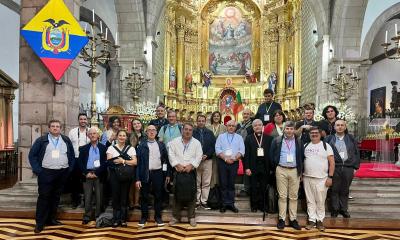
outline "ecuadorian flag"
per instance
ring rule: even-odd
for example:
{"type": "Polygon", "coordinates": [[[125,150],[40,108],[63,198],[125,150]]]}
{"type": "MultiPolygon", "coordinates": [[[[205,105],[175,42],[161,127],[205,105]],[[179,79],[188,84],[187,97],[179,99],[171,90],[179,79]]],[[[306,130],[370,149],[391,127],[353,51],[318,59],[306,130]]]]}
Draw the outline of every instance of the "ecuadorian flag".
{"type": "Polygon", "coordinates": [[[25,39],[29,45],[38,56],[54,77],[56,81],[60,80],[64,73],[82,49],[88,42],[88,37],[62,0],[50,0],[31,21],[27,23],[25,27],[21,30],[21,34],[25,39]]]}

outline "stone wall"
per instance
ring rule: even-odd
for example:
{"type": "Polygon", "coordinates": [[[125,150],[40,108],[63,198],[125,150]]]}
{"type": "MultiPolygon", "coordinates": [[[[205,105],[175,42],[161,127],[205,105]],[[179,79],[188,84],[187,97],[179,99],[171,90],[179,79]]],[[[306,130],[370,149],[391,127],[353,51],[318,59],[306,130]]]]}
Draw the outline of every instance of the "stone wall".
{"type": "Polygon", "coordinates": [[[165,71],[164,66],[164,62],[165,40],[165,29],[164,12],[163,12],[161,17],[156,28],[157,30],[160,34],[155,36],[155,42],[157,45],[157,49],[156,47],[153,62],[153,74],[154,72],[153,78],[155,85],[155,95],[160,97],[160,100],[163,101],[163,84],[165,71]]]}
{"type": "Polygon", "coordinates": [[[315,46],[318,34],[317,32],[312,32],[317,30],[317,26],[315,18],[312,10],[309,1],[302,1],[302,30],[301,34],[302,48],[301,56],[302,60],[301,73],[302,88],[300,105],[311,102],[315,103],[316,99],[317,91],[317,83],[316,85],[317,77],[317,50],[315,46]]]}
{"type": "MultiPolygon", "coordinates": [[[[25,40],[21,39],[20,43],[19,72],[20,83],[19,118],[19,150],[23,157],[22,165],[23,169],[22,174],[23,179],[31,178],[32,174],[27,157],[32,144],[36,139],[48,130],[47,124],[50,119],[59,119],[62,123],[63,132],[68,133],[71,128],[76,125],[79,108],[79,90],[78,86],[79,66],[76,59],[65,74],[61,81],[63,85],[54,85],[54,81],[52,76],[27,44],[25,40]]],[[[28,0],[21,0],[21,14],[20,16],[21,28],[25,26],[47,2],[47,0],[38,0],[34,1],[28,0]]],[[[66,4],[76,18],[79,19],[79,14],[80,0],[64,0],[66,4]]]]}

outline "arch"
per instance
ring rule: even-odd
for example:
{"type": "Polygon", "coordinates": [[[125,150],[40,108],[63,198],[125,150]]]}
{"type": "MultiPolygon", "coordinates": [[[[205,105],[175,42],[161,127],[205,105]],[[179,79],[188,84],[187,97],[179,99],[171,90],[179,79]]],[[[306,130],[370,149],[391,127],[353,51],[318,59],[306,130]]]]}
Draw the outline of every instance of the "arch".
{"type": "MultiPolygon", "coordinates": [[[[243,3],[244,6],[248,7],[252,7],[255,12],[256,13],[258,18],[261,17],[261,13],[262,11],[260,7],[256,1],[254,0],[239,0],[237,1],[243,3]]],[[[219,4],[223,2],[229,2],[229,0],[210,0],[204,4],[200,9],[200,14],[203,15],[203,12],[207,9],[214,6],[219,4]]]]}
{"type": "MultiPolygon", "coordinates": [[[[317,25],[317,31],[319,36],[329,34],[329,13],[326,9],[329,9],[329,0],[328,1],[324,0],[309,0],[308,2],[313,12],[317,25]],[[325,4],[325,8],[324,7],[325,4]]],[[[303,1],[304,5],[305,1],[303,1]]]]}
{"type": "Polygon", "coordinates": [[[360,50],[362,59],[369,59],[370,50],[374,39],[376,35],[389,19],[400,13],[400,3],[396,3],[398,4],[393,5],[388,8],[377,17],[371,26],[367,33],[362,46],[360,50]]]}

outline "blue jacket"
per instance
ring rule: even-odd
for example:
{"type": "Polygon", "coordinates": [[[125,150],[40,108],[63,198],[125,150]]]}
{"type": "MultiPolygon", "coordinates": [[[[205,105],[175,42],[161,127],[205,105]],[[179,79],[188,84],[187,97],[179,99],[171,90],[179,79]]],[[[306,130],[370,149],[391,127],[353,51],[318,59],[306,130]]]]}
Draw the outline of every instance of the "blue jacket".
{"type": "Polygon", "coordinates": [[[344,139],[348,155],[348,159],[345,161],[342,160],[338,151],[335,146],[336,140],[336,136],[334,135],[330,135],[326,137],[325,141],[331,145],[334,153],[335,165],[335,169],[342,166],[346,167],[350,167],[355,169],[359,169],[360,163],[360,155],[358,147],[358,144],[352,135],[348,134],[345,134],[344,139]]]}
{"type": "MultiPolygon", "coordinates": [[[[273,139],[270,150],[270,158],[272,161],[273,170],[277,169],[276,168],[279,164],[280,158],[283,139],[283,136],[280,136],[273,139]]],[[[304,147],[300,138],[296,138],[295,140],[296,144],[296,162],[297,172],[299,176],[301,175],[303,171],[304,153],[304,147]]]]}
{"type": "Polygon", "coordinates": [[[195,128],[193,131],[193,137],[199,141],[202,145],[202,147],[203,155],[207,155],[207,159],[212,159],[213,156],[215,152],[215,147],[216,139],[212,131],[204,127],[203,130],[203,142],[202,144],[200,134],[200,130],[199,128],[195,128]]]}
{"type": "MultiPolygon", "coordinates": [[[[28,157],[33,172],[37,175],[43,170],[42,167],[42,163],[46,150],[47,146],[49,143],[48,137],[48,133],[36,139],[30,150],[28,157]]],[[[62,134],[60,135],[67,146],[67,155],[68,159],[69,171],[70,172],[73,170],[75,162],[75,155],[72,143],[68,137],[62,134]]]]}
{"type": "MultiPolygon", "coordinates": [[[[148,141],[143,141],[138,145],[137,149],[137,153],[138,163],[136,169],[136,181],[140,181],[143,183],[147,183],[149,179],[149,148],[147,142],[148,141]]],[[[171,173],[171,167],[168,158],[168,153],[164,143],[157,141],[159,147],[161,158],[161,164],[163,167],[163,164],[167,164],[167,169],[166,174],[167,178],[171,173]]]]}
{"type": "MultiPolygon", "coordinates": [[[[102,182],[104,181],[106,177],[107,163],[107,158],[106,153],[107,149],[106,148],[103,144],[99,143],[98,142],[97,146],[99,150],[100,158],[100,167],[95,170],[96,175],[100,180],[102,182]]],[[[84,180],[86,180],[86,176],[88,172],[87,167],[87,165],[91,143],[89,143],[79,148],[79,153],[78,164],[79,168],[84,176],[84,180]]]]}

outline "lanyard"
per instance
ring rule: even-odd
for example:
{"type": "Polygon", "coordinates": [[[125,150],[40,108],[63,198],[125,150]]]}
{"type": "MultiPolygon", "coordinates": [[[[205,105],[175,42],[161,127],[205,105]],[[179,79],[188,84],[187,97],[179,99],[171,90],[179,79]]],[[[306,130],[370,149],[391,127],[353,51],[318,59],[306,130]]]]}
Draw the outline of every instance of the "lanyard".
{"type": "MultiPolygon", "coordinates": [[[[80,129],[78,126],[77,130],[78,140],[78,146],[80,146],[79,142],[80,144],[80,129]]],[[[85,144],[86,144],[88,139],[87,136],[87,128],[85,128],[85,144]]]]}
{"type": "Polygon", "coordinates": [[[56,150],[58,147],[60,135],[56,140],[57,141],[54,141],[52,136],[50,135],[49,134],[49,138],[53,145],[56,150]]]}
{"type": "Polygon", "coordinates": [[[289,155],[290,155],[292,144],[291,142],[290,145],[288,143],[286,139],[284,141],[289,151],[289,155]]]}
{"type": "MultiPolygon", "coordinates": [[[[171,131],[171,127],[169,124],[168,126],[169,138],[171,141],[172,137],[171,131]]],[[[175,129],[176,124],[173,129],[174,129],[173,133],[175,133],[176,129],[176,127],[175,129]]]]}
{"type": "Polygon", "coordinates": [[[271,106],[272,108],[273,103],[272,101],[270,105],[267,109],[266,107],[266,114],[268,114],[270,110],[271,106]]]}
{"type": "Polygon", "coordinates": [[[220,123],[217,128],[216,130],[213,124],[212,126],[213,130],[214,137],[215,136],[216,136],[219,131],[220,125],[220,123]]]}
{"type": "Polygon", "coordinates": [[[260,149],[262,144],[263,138],[263,133],[261,133],[261,138],[259,142],[256,135],[254,132],[254,136],[259,147],[260,149]]]}
{"type": "Polygon", "coordinates": [[[182,138],[181,140],[184,147],[183,154],[184,155],[189,146],[191,142],[191,139],[186,145],[184,142],[182,138]]]}
{"type": "Polygon", "coordinates": [[[230,142],[229,139],[229,133],[227,133],[226,137],[227,135],[227,140],[229,144],[230,145],[231,145],[234,139],[235,135],[233,134],[230,142]]]}

